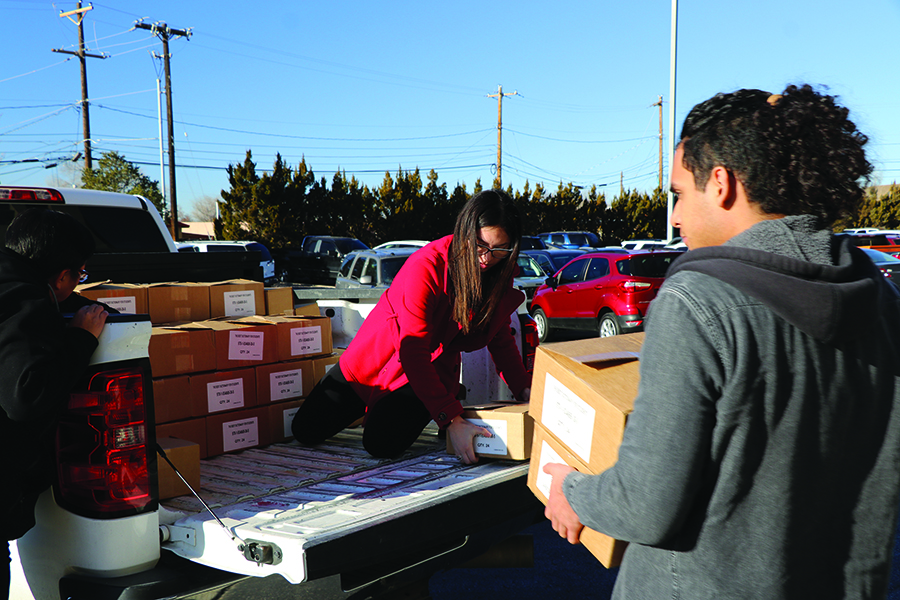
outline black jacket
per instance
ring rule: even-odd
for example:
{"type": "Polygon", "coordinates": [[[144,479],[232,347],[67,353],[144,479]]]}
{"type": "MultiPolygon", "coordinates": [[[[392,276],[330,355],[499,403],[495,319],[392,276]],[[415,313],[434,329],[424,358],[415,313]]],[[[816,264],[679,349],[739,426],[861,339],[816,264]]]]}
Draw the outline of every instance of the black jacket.
{"type": "Polygon", "coordinates": [[[54,466],[53,449],[56,423],[66,404],[71,387],[87,367],[90,357],[99,342],[87,330],[66,327],[47,282],[38,277],[31,262],[5,247],[0,251],[0,410],[0,482],[0,536],[6,540],[19,538],[34,525],[33,509],[38,495],[52,483],[54,466]]]}

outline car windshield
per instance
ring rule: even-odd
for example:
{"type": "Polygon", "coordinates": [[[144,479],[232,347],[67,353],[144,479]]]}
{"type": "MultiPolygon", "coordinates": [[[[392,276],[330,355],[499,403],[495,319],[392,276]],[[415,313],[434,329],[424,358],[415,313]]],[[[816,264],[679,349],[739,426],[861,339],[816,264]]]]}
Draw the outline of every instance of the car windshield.
{"type": "Polygon", "coordinates": [[[567,263],[574,258],[583,254],[583,252],[577,251],[570,252],[556,252],[552,255],[551,259],[554,264],[555,268],[558,269],[567,263]]]}
{"type": "Polygon", "coordinates": [[[383,285],[389,285],[393,280],[401,268],[408,258],[408,256],[397,256],[399,257],[384,258],[381,262],[383,285]]]}
{"type": "Polygon", "coordinates": [[[638,254],[616,262],[619,274],[640,277],[664,277],[669,266],[682,253],[651,253],[647,254],[638,254]]]}
{"type": "Polygon", "coordinates": [[[520,270],[519,277],[544,277],[544,274],[537,263],[529,257],[525,256],[519,256],[517,263],[520,270]]]}
{"type": "Polygon", "coordinates": [[[351,251],[356,250],[364,250],[369,248],[359,240],[354,238],[345,238],[343,239],[336,239],[333,241],[342,254],[346,254],[351,251]]]}

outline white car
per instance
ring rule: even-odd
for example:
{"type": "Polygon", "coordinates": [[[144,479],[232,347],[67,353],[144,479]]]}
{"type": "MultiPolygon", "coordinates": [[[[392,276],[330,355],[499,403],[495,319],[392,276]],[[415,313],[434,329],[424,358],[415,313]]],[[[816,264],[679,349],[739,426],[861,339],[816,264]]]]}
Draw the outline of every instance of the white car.
{"type": "Polygon", "coordinates": [[[275,265],[273,257],[265,246],[257,242],[249,241],[215,240],[197,240],[193,241],[176,243],[179,252],[258,252],[262,255],[260,265],[263,271],[263,281],[267,285],[275,282],[275,265]]]}
{"type": "Polygon", "coordinates": [[[420,240],[398,240],[396,241],[391,241],[380,244],[374,247],[375,250],[393,249],[404,248],[421,248],[431,242],[420,240]]]}

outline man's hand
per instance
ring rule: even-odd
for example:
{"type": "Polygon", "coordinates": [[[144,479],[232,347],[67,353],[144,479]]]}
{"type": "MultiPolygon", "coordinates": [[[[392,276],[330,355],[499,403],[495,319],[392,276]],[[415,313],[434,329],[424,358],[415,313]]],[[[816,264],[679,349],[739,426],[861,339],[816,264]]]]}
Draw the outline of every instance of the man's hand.
{"type": "Polygon", "coordinates": [[[93,304],[80,308],[74,315],[69,324],[70,327],[78,327],[86,330],[98,338],[105,324],[108,314],[101,304],[93,304]]]}
{"type": "Polygon", "coordinates": [[[544,472],[552,476],[552,480],[549,499],[545,511],[545,515],[551,522],[553,528],[561,537],[565,538],[572,544],[577,544],[580,538],[580,534],[584,526],[564,495],[563,488],[563,482],[566,476],[575,469],[565,464],[549,463],[543,467],[544,472]]]}
{"type": "Polygon", "coordinates": [[[450,423],[447,428],[447,434],[456,453],[462,460],[464,464],[475,464],[478,460],[475,451],[473,439],[478,435],[486,437],[492,437],[490,431],[482,427],[477,426],[468,421],[461,416],[457,416],[450,423]]]}

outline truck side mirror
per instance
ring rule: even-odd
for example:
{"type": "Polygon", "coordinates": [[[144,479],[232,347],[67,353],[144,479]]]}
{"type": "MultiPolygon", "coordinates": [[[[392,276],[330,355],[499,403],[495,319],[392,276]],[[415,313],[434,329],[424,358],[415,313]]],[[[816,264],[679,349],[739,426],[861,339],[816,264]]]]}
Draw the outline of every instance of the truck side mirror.
{"type": "Polygon", "coordinates": [[[360,277],[359,282],[362,285],[372,285],[372,276],[370,275],[365,275],[360,277]]]}

